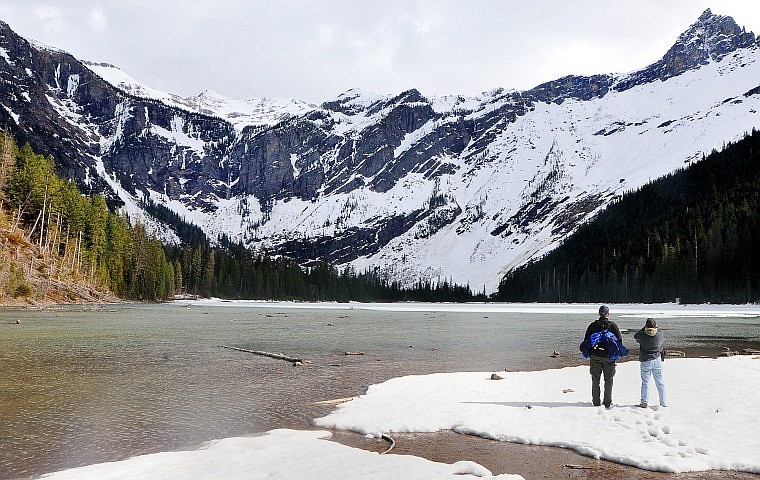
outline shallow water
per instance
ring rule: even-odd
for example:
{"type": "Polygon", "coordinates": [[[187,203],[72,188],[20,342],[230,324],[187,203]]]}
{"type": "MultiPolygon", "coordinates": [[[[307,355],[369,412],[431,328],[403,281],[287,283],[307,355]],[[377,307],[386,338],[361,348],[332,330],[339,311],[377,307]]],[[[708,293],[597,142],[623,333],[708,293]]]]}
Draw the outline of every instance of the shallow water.
{"type": "MultiPolygon", "coordinates": [[[[73,308],[51,311],[0,310],[0,479],[26,478],[69,467],[121,459],[140,454],[195,447],[206,440],[260,432],[281,427],[310,428],[312,419],[327,414],[332,407],[307,405],[315,401],[361,395],[369,385],[402,375],[457,371],[533,370],[581,364],[577,346],[593,315],[477,312],[399,312],[356,309],[303,309],[272,306],[191,306],[168,304],[164,305],[134,305],[91,309],[73,308]],[[313,362],[297,368],[287,362],[223,348],[218,345],[277,352],[313,362]],[[562,354],[558,359],[550,356],[555,349],[562,354]],[[349,357],[344,352],[364,352],[349,357]]],[[[659,320],[670,348],[697,354],[718,355],[722,346],[760,348],[760,320],[756,318],[676,318],[659,320]]],[[[619,326],[630,331],[624,335],[626,345],[633,347],[632,333],[642,324],[641,318],[615,318],[619,326]]]]}

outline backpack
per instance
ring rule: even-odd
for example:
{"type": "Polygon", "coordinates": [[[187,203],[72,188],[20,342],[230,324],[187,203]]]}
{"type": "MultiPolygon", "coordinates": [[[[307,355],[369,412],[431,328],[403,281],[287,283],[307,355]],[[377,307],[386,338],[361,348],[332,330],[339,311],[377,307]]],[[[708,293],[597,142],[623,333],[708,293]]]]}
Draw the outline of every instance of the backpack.
{"type": "Polygon", "coordinates": [[[618,339],[613,333],[606,329],[601,331],[592,333],[589,338],[584,340],[580,345],[580,349],[584,357],[587,358],[591,355],[610,358],[612,360],[617,360],[620,356],[624,356],[628,355],[629,351],[618,339]]]}
{"type": "Polygon", "coordinates": [[[599,332],[596,332],[590,335],[590,354],[595,356],[608,357],[610,356],[610,349],[609,347],[610,337],[614,337],[614,334],[605,329],[599,332]]]}

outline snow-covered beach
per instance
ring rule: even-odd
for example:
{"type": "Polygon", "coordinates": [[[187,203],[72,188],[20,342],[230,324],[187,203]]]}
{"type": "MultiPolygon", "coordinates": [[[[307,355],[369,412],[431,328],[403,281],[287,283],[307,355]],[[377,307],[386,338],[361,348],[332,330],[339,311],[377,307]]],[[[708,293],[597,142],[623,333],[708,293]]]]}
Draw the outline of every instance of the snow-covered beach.
{"type": "MultiPolygon", "coordinates": [[[[429,432],[450,429],[456,432],[504,441],[555,446],[572,449],[584,455],[655,471],[682,472],[721,469],[760,473],[760,438],[756,435],[760,420],[756,405],[756,389],[760,382],[760,358],[748,356],[713,359],[670,359],[664,363],[670,407],[638,408],[640,386],[638,361],[619,363],[615,378],[614,405],[612,409],[591,406],[588,368],[584,366],[531,372],[497,372],[504,379],[492,381],[488,372],[439,374],[398,378],[370,388],[366,395],[340,406],[330,415],[316,420],[316,425],[328,428],[352,430],[371,435],[392,432],[429,432]]],[[[649,399],[656,406],[656,394],[649,399]]]]}
{"type": "MultiPolygon", "coordinates": [[[[713,359],[702,358],[668,359],[665,363],[665,377],[669,398],[669,407],[638,408],[640,380],[637,362],[633,356],[618,364],[612,410],[590,405],[590,379],[586,365],[528,372],[466,372],[403,376],[370,387],[367,393],[336,407],[330,414],[315,420],[315,430],[274,430],[260,436],[227,438],[211,442],[196,450],[145,455],[121,461],[76,468],[45,475],[51,479],[166,478],[348,478],[365,479],[402,477],[407,478],[522,478],[509,472],[495,476],[478,464],[456,458],[452,451],[452,464],[439,463],[407,455],[382,455],[324,440],[332,435],[327,429],[349,430],[372,436],[402,432],[435,432],[442,429],[496,440],[562,447],[592,457],[645,469],[667,472],[692,472],[717,469],[760,474],[760,414],[756,407],[756,389],[760,382],[760,359],[752,355],[713,359]],[[497,373],[503,380],[490,380],[491,373],[497,373]]],[[[713,306],[687,307],[667,305],[663,306],[615,306],[613,310],[620,316],[675,315],[724,316],[757,316],[759,309],[751,306],[713,306]]],[[[380,308],[384,306],[358,304],[344,308],[380,308]]],[[[594,306],[571,306],[589,312],[594,306]]],[[[656,405],[656,393],[651,391],[651,403],[656,405]]],[[[413,304],[396,308],[424,308],[413,304]]],[[[464,308],[457,305],[427,308],[464,308]]],[[[552,308],[534,305],[529,308],[552,308]]]]}

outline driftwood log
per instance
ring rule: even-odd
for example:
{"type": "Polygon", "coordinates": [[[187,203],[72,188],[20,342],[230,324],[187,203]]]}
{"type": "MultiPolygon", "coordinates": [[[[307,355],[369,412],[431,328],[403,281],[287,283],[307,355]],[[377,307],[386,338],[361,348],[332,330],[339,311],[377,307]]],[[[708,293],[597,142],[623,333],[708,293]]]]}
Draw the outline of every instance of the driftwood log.
{"type": "Polygon", "coordinates": [[[225,345],[218,345],[219,347],[239,351],[245,352],[276,359],[284,360],[292,363],[295,365],[311,364],[309,360],[291,357],[280,353],[274,353],[262,351],[252,350],[236,347],[225,345]]]}
{"type": "Polygon", "coordinates": [[[388,435],[387,434],[382,434],[380,437],[390,444],[389,445],[388,448],[384,451],[379,453],[381,454],[380,455],[386,454],[390,452],[394,448],[396,443],[394,439],[388,435]]]}
{"type": "Polygon", "coordinates": [[[336,405],[347,402],[353,400],[358,397],[346,397],[340,398],[320,401],[312,402],[307,404],[308,406],[323,405],[336,405]]]}

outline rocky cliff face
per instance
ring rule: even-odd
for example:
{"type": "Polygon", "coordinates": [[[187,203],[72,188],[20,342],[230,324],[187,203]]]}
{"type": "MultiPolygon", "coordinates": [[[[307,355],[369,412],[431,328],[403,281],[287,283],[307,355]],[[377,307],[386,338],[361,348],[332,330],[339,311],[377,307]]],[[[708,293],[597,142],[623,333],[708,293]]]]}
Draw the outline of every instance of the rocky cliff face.
{"type": "Polygon", "coordinates": [[[708,10],[683,34],[661,60],[631,75],[567,76],[523,92],[499,89],[474,97],[427,98],[415,89],[396,95],[376,95],[354,89],[318,107],[292,101],[275,103],[257,102],[253,110],[243,112],[228,108],[223,98],[180,99],[169,94],[147,99],[150,89],[107,79],[114,67],[83,63],[64,52],[31,44],[0,22],[0,123],[28,139],[38,151],[52,153],[62,174],[75,179],[86,192],[104,191],[113,205],[121,205],[132,215],[147,216],[140,205],[145,198],[165,205],[204,229],[211,238],[224,234],[247,245],[307,261],[321,259],[377,270],[402,281],[441,277],[493,288],[506,270],[545,252],[617,194],[670,171],[756,126],[760,69],[757,40],[728,17],[715,16],[708,10]]]}

